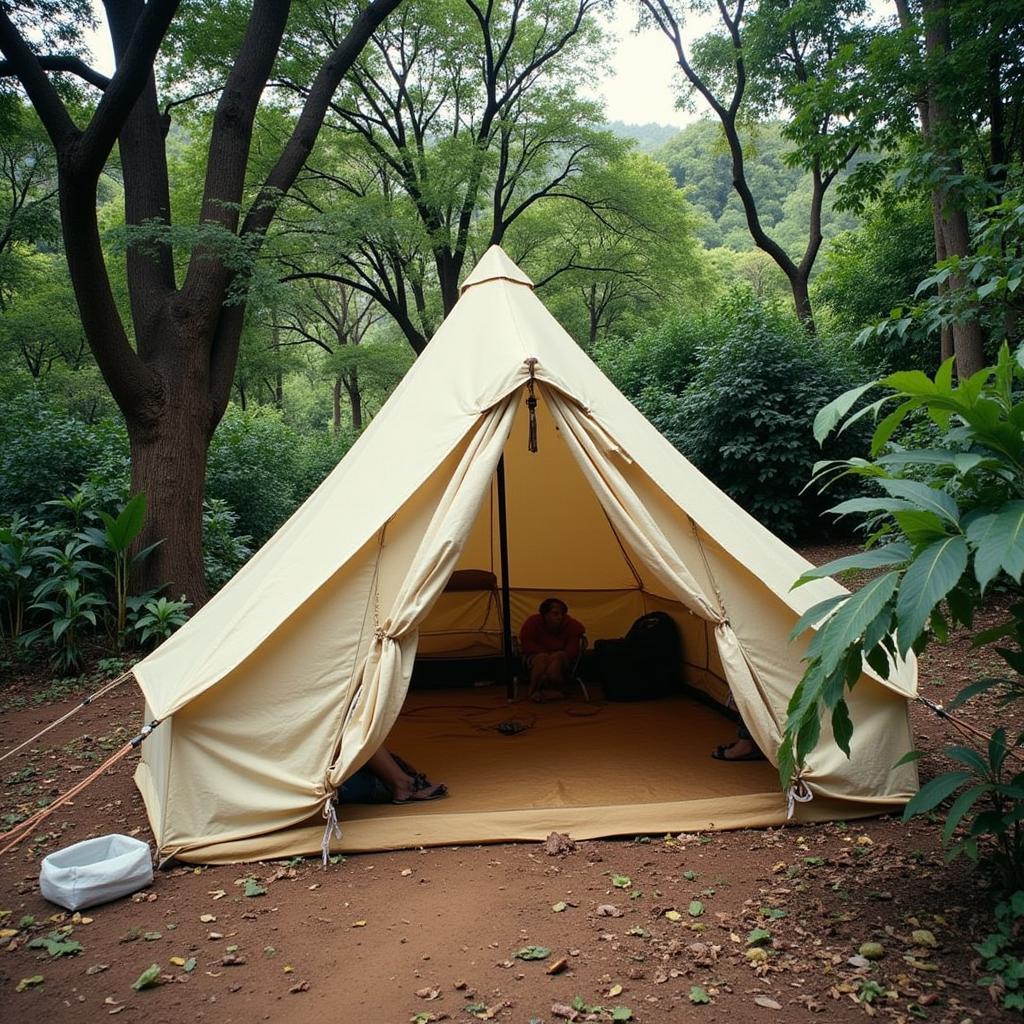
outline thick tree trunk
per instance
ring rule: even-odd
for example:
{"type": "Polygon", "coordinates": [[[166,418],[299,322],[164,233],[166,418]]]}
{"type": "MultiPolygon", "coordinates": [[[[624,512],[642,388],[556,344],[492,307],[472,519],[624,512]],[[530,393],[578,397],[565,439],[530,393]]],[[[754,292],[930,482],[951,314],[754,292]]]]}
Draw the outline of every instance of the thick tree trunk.
{"type": "MultiPolygon", "coordinates": [[[[938,205],[942,239],[944,243],[946,258],[968,256],[970,249],[970,235],[966,211],[957,197],[951,195],[948,189],[940,185],[933,199],[933,206],[938,205]]],[[[961,155],[945,141],[951,127],[951,118],[943,98],[941,84],[935,81],[928,83],[926,133],[940,151],[945,150],[950,176],[955,179],[963,175],[961,155]]],[[[959,379],[965,379],[985,366],[982,331],[977,318],[966,322],[954,324],[952,330],[953,351],[956,357],[956,368],[959,379]]],[[[933,60],[949,52],[952,46],[947,0],[929,0],[924,5],[926,54],[933,60]]],[[[951,275],[948,281],[949,290],[956,291],[966,284],[961,275],[951,275]]]]}
{"type": "Polygon", "coordinates": [[[211,430],[193,408],[175,406],[156,423],[132,421],[128,423],[132,470],[132,493],[143,492],[146,497],[146,515],[142,533],[137,544],[138,549],[163,541],[132,573],[132,589],[135,594],[155,589],[171,599],[186,594],[198,606],[206,600],[207,590],[202,557],[202,517],[205,471],[211,430]]]}

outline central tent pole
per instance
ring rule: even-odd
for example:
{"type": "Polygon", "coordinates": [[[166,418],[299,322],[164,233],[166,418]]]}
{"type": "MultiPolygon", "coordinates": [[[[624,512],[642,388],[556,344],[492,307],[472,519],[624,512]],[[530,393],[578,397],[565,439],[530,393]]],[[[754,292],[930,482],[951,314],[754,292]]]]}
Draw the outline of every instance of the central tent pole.
{"type": "Polygon", "coordinates": [[[496,472],[497,484],[499,543],[501,570],[503,649],[503,670],[508,700],[513,700],[512,642],[507,522],[504,459],[503,454],[499,459],[496,472]]]}

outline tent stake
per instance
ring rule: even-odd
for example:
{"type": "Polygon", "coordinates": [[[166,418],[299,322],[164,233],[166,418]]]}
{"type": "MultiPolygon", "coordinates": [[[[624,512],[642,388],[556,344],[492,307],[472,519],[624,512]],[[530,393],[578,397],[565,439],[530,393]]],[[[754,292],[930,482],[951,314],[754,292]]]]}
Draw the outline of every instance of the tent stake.
{"type": "Polygon", "coordinates": [[[503,670],[508,701],[512,701],[514,697],[513,675],[511,657],[512,645],[507,524],[504,455],[499,458],[496,472],[497,486],[499,533],[499,544],[501,568],[502,617],[503,641],[502,645],[503,663],[503,670]]]}

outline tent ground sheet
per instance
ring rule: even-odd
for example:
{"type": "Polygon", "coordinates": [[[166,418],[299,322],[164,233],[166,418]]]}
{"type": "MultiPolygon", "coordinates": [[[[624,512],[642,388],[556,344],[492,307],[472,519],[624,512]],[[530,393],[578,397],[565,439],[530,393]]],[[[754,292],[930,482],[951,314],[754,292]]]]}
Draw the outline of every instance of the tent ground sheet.
{"type": "Polygon", "coordinates": [[[507,703],[503,687],[495,686],[411,693],[385,745],[435,781],[447,784],[450,795],[440,800],[402,805],[344,805],[339,809],[343,835],[331,848],[352,851],[511,840],[541,840],[556,830],[578,839],[781,824],[787,810],[774,767],[769,762],[725,763],[709,757],[713,747],[735,739],[736,724],[707,706],[683,696],[633,704],[565,699],[538,705],[525,700],[507,703]],[[505,735],[496,727],[511,720],[527,727],[514,735],[505,735]]]}

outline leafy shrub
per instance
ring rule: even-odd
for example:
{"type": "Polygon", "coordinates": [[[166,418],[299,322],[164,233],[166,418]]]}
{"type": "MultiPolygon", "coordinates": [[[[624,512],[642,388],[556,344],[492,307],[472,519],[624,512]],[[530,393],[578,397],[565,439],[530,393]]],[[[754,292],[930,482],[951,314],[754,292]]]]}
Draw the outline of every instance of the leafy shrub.
{"type": "Polygon", "coordinates": [[[0,416],[0,508],[6,513],[30,514],[41,504],[55,495],[71,493],[92,475],[97,479],[93,489],[104,501],[115,488],[120,498],[124,498],[127,487],[128,441],[123,425],[113,420],[105,420],[91,425],[55,412],[36,390],[12,396],[0,416]]]}
{"type": "Polygon", "coordinates": [[[996,906],[994,915],[996,931],[988,935],[983,943],[975,944],[974,949],[984,958],[984,969],[990,973],[978,979],[978,984],[1001,994],[1004,1008],[1024,1011],[1024,950],[1022,946],[1022,928],[1024,924],[1024,891],[1018,890],[1007,900],[1001,902],[996,906]]]}
{"type": "Polygon", "coordinates": [[[171,635],[174,631],[186,622],[191,604],[183,595],[179,600],[169,600],[163,596],[142,601],[132,608],[134,615],[131,621],[132,628],[142,646],[149,644],[156,646],[171,635]]]}
{"type": "Polygon", "coordinates": [[[218,428],[210,447],[206,483],[207,498],[223,500],[238,516],[238,531],[251,537],[256,547],[265,543],[336,464],[352,442],[346,434],[338,442],[326,433],[310,436],[301,434],[283,422],[277,410],[266,407],[243,411],[231,406],[218,428]]]}
{"type": "MultiPolygon", "coordinates": [[[[699,347],[699,367],[669,416],[662,413],[662,431],[700,469],[736,501],[778,535],[789,538],[826,528],[819,516],[826,504],[816,495],[802,492],[819,453],[810,431],[815,410],[854,381],[852,368],[819,340],[811,339],[796,318],[779,306],[754,300],[749,294],[738,290],[716,305],[704,322],[707,340],[699,347]]],[[[836,454],[852,450],[856,436],[846,435],[836,447],[836,454]]]]}
{"type": "Polygon", "coordinates": [[[698,368],[698,350],[706,335],[704,317],[675,315],[629,339],[614,337],[601,340],[595,348],[595,360],[602,370],[629,399],[642,408],[644,404],[643,396],[656,394],[679,395],[693,378],[698,368]]]}
{"type": "Polygon", "coordinates": [[[203,557],[206,582],[211,595],[221,588],[232,577],[251,555],[251,536],[236,534],[238,515],[222,499],[209,499],[204,502],[203,521],[203,557]]]}
{"type": "MultiPolygon", "coordinates": [[[[798,622],[794,636],[817,621],[817,634],[806,656],[807,668],[791,700],[778,764],[785,785],[819,740],[821,714],[831,714],[834,739],[848,757],[853,729],[845,702],[845,688],[857,680],[863,659],[882,675],[893,658],[922,650],[932,638],[947,639],[950,621],[970,629],[986,590],[997,582],[1018,593],[1024,572],[1024,391],[1024,348],[1014,357],[1004,345],[996,364],[954,386],[951,358],[932,379],[919,371],[901,372],[842,396],[821,411],[814,427],[819,438],[829,434],[868,387],[882,386],[886,394],[868,410],[896,407],[876,427],[869,461],[861,458],[821,464],[817,479],[824,482],[843,476],[871,480],[870,493],[838,504],[833,513],[865,515],[874,547],[807,572],[800,582],[850,568],[883,570],[855,594],[814,605],[798,622]],[[943,432],[934,448],[885,447],[902,422],[917,410],[925,411],[943,432]]],[[[958,767],[929,781],[907,805],[905,817],[929,812],[955,794],[942,835],[952,855],[985,856],[1004,891],[1024,890],[1024,776],[1019,759],[1024,732],[999,728],[982,747],[954,746],[944,752],[958,767]]],[[[975,635],[975,646],[1001,641],[995,649],[1010,670],[1005,677],[986,678],[962,689],[947,708],[953,710],[980,692],[999,689],[1002,708],[1024,699],[1024,602],[1010,605],[1008,622],[975,635]]]]}

